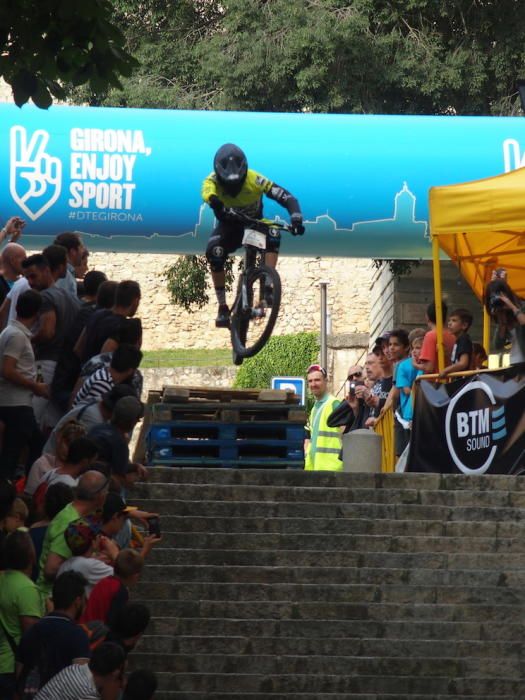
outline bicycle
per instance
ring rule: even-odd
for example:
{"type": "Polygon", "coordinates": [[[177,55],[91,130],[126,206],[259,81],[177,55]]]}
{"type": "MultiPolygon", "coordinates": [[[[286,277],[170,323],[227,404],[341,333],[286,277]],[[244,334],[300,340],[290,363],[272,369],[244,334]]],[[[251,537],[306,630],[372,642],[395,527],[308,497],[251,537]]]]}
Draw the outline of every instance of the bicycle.
{"type": "Polygon", "coordinates": [[[228,212],[237,220],[246,225],[242,241],[244,249],[244,258],[235,299],[231,308],[230,329],[234,364],[241,365],[244,359],[256,355],[264,346],[270,337],[276,322],[279,311],[281,298],[281,282],[278,272],[265,264],[267,235],[272,235],[272,231],[293,231],[291,226],[268,220],[258,220],[238,212],[228,212]]]}

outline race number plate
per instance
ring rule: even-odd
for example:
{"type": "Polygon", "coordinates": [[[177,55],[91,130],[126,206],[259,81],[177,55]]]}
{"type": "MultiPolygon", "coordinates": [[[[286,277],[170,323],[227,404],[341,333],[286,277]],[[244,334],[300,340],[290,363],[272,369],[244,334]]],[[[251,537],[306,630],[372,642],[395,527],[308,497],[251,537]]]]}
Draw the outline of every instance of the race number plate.
{"type": "Polygon", "coordinates": [[[243,236],[242,243],[244,245],[250,245],[258,248],[263,250],[266,249],[266,238],[265,234],[255,230],[251,229],[246,229],[243,236]]]}

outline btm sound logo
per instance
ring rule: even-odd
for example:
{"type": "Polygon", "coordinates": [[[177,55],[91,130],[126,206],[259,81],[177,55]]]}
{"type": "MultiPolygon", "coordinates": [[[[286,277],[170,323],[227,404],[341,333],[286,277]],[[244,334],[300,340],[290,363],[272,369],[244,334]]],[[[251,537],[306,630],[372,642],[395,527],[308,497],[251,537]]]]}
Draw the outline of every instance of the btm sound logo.
{"type": "Polygon", "coordinates": [[[490,468],[498,449],[498,443],[507,436],[504,406],[498,406],[490,387],[479,381],[475,381],[463,386],[451,400],[446,413],[446,437],[449,450],[453,460],[459,470],[465,474],[483,474],[490,468]]]}

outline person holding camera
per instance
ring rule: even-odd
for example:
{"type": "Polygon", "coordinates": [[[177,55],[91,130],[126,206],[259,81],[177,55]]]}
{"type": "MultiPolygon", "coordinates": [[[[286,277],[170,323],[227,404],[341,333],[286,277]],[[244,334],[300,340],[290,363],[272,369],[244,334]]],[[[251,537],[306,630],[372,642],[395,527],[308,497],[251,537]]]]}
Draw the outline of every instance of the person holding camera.
{"type": "Polygon", "coordinates": [[[361,366],[356,365],[349,367],[347,378],[345,400],[340,403],[327,418],[327,425],[332,428],[337,427],[344,427],[343,433],[365,427],[365,422],[369,415],[369,408],[365,402],[365,397],[370,396],[370,389],[367,388],[364,381],[364,372],[361,366]]]}
{"type": "Polygon", "coordinates": [[[507,272],[501,268],[493,272],[491,281],[487,286],[485,293],[485,305],[491,317],[497,324],[497,330],[495,340],[495,348],[502,351],[505,346],[510,344],[510,361],[511,365],[525,362],[525,301],[517,296],[507,283],[507,272]]]}

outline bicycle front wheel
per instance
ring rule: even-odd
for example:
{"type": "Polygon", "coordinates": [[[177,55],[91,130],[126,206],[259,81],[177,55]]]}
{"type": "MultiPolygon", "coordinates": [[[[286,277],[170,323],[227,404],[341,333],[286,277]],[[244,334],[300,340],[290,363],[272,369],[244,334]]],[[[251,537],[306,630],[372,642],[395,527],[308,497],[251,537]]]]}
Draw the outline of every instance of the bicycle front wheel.
{"type": "Polygon", "coordinates": [[[263,347],[270,337],[278,316],[281,298],[281,281],[276,269],[263,265],[248,272],[245,279],[241,281],[238,294],[232,311],[231,322],[231,338],[234,354],[241,358],[247,358],[256,355],[263,347]],[[271,296],[270,306],[268,303],[271,296]]]}

